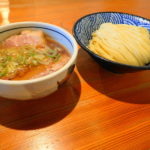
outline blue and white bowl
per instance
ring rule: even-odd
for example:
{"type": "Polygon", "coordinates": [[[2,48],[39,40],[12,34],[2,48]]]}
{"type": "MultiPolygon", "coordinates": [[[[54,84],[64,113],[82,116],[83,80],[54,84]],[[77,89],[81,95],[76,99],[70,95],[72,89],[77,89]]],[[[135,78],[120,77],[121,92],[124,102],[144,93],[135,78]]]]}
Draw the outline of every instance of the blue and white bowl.
{"type": "Polygon", "coordinates": [[[39,22],[20,22],[16,23],[13,23],[8,25],[0,26],[0,42],[11,35],[16,34],[25,29],[39,29],[43,31],[48,35],[50,35],[53,39],[57,41],[65,47],[70,52],[71,56],[70,60],[63,67],[57,71],[51,74],[49,74],[45,76],[34,79],[28,80],[13,81],[5,80],[0,80],[0,96],[3,97],[10,99],[25,100],[41,98],[50,94],[57,90],[60,84],[65,81],[73,70],[77,56],[78,51],[77,44],[75,40],[72,35],[65,30],[57,26],[50,24],[39,22]]]}
{"type": "Polygon", "coordinates": [[[150,30],[150,20],[142,17],[125,13],[115,12],[99,12],[97,13],[89,14],[85,16],[84,16],[77,21],[74,26],[73,29],[74,36],[79,45],[87,52],[99,63],[104,67],[109,70],[111,71],[120,73],[133,72],[140,70],[148,70],[150,69],[150,65],[140,66],[141,67],[123,64],[115,62],[112,61],[99,56],[88,49],[87,46],[91,37],[92,32],[93,32],[98,29],[101,24],[104,23],[109,22],[115,24],[126,24],[144,27],[150,30]]]}

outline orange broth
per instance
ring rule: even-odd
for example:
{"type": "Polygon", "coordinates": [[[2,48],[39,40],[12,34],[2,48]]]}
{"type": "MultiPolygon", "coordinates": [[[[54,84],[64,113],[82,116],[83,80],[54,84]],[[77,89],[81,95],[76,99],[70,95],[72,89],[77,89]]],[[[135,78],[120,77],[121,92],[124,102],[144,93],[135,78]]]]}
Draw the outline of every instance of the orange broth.
{"type": "Polygon", "coordinates": [[[54,48],[59,50],[60,57],[58,61],[54,62],[53,61],[48,64],[44,65],[46,64],[40,64],[36,66],[31,67],[27,69],[26,69],[14,77],[15,78],[9,79],[2,78],[0,79],[11,80],[28,80],[38,78],[52,73],[58,70],[64,66],[69,60],[70,59],[70,55],[68,51],[63,46],[46,35],[45,34],[46,43],[49,48],[54,49],[54,48]]]}

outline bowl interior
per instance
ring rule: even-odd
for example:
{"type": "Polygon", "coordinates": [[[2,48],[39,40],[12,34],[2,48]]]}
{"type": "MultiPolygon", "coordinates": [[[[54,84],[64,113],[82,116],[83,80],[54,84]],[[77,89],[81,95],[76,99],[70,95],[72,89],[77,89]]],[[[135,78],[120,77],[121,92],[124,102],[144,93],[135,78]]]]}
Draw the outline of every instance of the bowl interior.
{"type": "Polygon", "coordinates": [[[93,31],[97,30],[102,23],[110,22],[116,24],[126,24],[138,26],[144,27],[150,30],[150,20],[137,16],[124,13],[112,12],[100,12],[102,13],[97,13],[88,15],[83,17],[77,21],[74,27],[74,33],[78,43],[81,44],[83,45],[81,46],[87,46],[90,39],[91,39],[91,35],[93,31]]]}
{"type": "Polygon", "coordinates": [[[68,68],[75,60],[77,56],[78,51],[77,50],[77,44],[75,40],[72,35],[65,30],[57,26],[50,24],[39,22],[17,22],[19,23],[14,23],[7,25],[1,26],[0,29],[0,41],[4,40],[5,39],[11,35],[18,33],[23,30],[27,30],[32,29],[34,30],[39,29],[43,31],[48,35],[49,35],[55,40],[61,44],[68,50],[71,55],[71,57],[69,61],[61,68],[57,71],[52,73],[53,74],[48,74],[48,75],[33,79],[29,80],[14,81],[4,80],[0,80],[0,83],[9,84],[15,84],[19,85],[24,84],[28,84],[32,83],[41,82],[51,78],[54,78],[59,75],[63,72],[68,69],[68,68]]]}
{"type": "Polygon", "coordinates": [[[41,30],[45,33],[50,36],[55,40],[64,46],[70,53],[71,54],[73,54],[74,50],[74,45],[72,41],[72,39],[70,39],[70,35],[65,32],[65,31],[60,28],[57,27],[57,26],[41,23],[20,23],[16,24],[17,23],[13,24],[9,26],[9,25],[5,27],[5,25],[0,31],[0,35],[1,33],[0,40],[1,41],[12,35],[16,34],[23,30],[41,30]]]}

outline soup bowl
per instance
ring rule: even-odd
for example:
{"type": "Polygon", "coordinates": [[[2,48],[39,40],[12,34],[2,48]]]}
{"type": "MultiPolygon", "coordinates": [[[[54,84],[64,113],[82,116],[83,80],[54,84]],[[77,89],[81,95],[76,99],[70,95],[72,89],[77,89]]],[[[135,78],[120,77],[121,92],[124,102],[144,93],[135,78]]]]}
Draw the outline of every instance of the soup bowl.
{"type": "Polygon", "coordinates": [[[126,13],[116,12],[96,12],[98,13],[89,14],[85,16],[84,16],[77,20],[73,28],[73,30],[74,36],[79,45],[90,55],[91,55],[94,60],[108,70],[112,72],[119,73],[126,73],[139,71],[144,70],[150,70],[150,64],[143,66],[136,66],[123,64],[113,61],[110,60],[100,56],[94,53],[89,49],[87,47],[88,44],[90,39],[92,38],[92,32],[96,31],[100,26],[101,24],[105,23],[122,24],[126,24],[131,25],[144,27],[150,30],[150,20],[142,17],[126,13]]]}
{"type": "Polygon", "coordinates": [[[8,37],[12,35],[16,34],[23,30],[28,29],[36,29],[41,30],[45,33],[50,36],[56,41],[65,47],[69,52],[71,56],[68,62],[61,68],[57,71],[47,75],[38,78],[27,80],[17,80],[0,80],[0,96],[8,99],[25,100],[36,99],[47,96],[48,95],[52,93],[58,89],[59,85],[69,78],[70,75],[74,68],[77,56],[78,51],[77,44],[72,35],[65,30],[55,25],[39,22],[20,22],[16,23],[13,23],[8,25],[0,26],[0,41],[2,41],[8,37]]]}

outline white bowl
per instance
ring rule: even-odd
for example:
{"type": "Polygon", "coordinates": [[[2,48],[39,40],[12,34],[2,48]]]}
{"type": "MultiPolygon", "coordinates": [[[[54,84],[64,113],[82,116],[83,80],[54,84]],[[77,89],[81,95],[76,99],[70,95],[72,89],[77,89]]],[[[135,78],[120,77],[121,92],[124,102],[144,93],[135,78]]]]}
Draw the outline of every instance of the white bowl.
{"type": "Polygon", "coordinates": [[[71,56],[70,60],[62,68],[55,72],[51,74],[41,77],[34,79],[28,80],[14,81],[4,80],[0,80],[0,96],[6,98],[11,99],[24,100],[35,99],[43,97],[48,95],[52,93],[58,89],[59,83],[62,83],[68,76],[73,70],[77,56],[78,51],[77,46],[77,44],[72,35],[65,30],[57,26],[50,24],[39,22],[19,22],[17,23],[13,23],[8,25],[0,26],[0,41],[4,40],[6,38],[11,35],[18,33],[22,30],[27,29],[38,29],[43,30],[46,34],[50,35],[53,39],[57,41],[65,47],[70,52],[71,56]]]}

